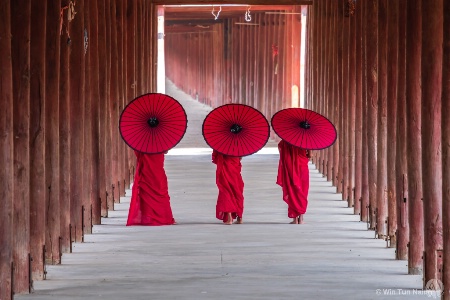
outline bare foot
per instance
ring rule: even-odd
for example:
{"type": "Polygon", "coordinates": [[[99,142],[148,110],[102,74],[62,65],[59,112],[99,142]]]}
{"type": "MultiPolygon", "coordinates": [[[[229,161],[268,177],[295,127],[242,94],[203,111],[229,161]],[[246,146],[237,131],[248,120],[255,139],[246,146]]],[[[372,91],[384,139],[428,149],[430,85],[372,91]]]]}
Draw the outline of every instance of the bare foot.
{"type": "Polygon", "coordinates": [[[243,221],[241,217],[237,217],[236,222],[235,220],[234,224],[243,224],[243,221]]]}
{"type": "Polygon", "coordinates": [[[223,223],[226,225],[232,225],[233,223],[233,221],[231,213],[227,213],[227,221],[223,223]]]}
{"type": "Polygon", "coordinates": [[[298,224],[304,224],[303,215],[299,215],[301,216],[298,216],[298,224]]]}
{"type": "Polygon", "coordinates": [[[292,222],[289,223],[291,224],[298,224],[298,218],[296,217],[297,218],[293,218],[292,222]]]}

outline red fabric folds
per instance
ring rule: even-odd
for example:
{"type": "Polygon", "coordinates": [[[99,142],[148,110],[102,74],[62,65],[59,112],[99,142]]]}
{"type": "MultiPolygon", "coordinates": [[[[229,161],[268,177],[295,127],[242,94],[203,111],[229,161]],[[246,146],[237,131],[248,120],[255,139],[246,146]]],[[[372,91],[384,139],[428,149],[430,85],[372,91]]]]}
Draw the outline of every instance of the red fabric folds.
{"type": "Polygon", "coordinates": [[[171,209],[167,178],[164,168],[164,154],[147,154],[135,151],[137,161],[136,172],[132,189],[132,194],[127,223],[127,226],[134,225],[170,225],[175,223],[171,209]]]}
{"type": "Polygon", "coordinates": [[[212,158],[212,162],[217,165],[216,174],[216,181],[219,191],[216,207],[216,218],[224,222],[228,221],[227,213],[231,212],[233,220],[237,217],[242,218],[244,206],[244,198],[243,194],[244,188],[244,184],[241,173],[242,166],[240,157],[236,157],[224,155],[213,149],[212,158]]]}
{"type": "Polygon", "coordinates": [[[283,140],[281,140],[278,145],[280,156],[278,171],[277,181],[276,183],[282,187],[283,195],[283,199],[288,205],[288,218],[295,218],[305,213],[307,208],[308,201],[309,181],[308,158],[306,154],[306,150],[291,145],[283,140]]]}

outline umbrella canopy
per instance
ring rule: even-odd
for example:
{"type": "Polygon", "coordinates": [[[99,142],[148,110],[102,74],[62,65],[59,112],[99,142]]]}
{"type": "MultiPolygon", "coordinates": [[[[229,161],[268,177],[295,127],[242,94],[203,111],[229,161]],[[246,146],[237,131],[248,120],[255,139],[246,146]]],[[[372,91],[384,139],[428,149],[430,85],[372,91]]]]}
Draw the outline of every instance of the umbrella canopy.
{"type": "Polygon", "coordinates": [[[149,93],[138,97],[131,101],[124,109],[120,116],[119,125],[120,133],[125,143],[133,149],[140,152],[152,154],[165,152],[172,148],[180,142],[186,131],[187,125],[187,117],[185,111],[179,102],[173,98],[167,95],[158,93],[149,93]]]}
{"type": "Polygon", "coordinates": [[[288,108],[279,111],[273,115],[271,122],[272,128],[279,137],[292,145],[305,149],[314,150],[324,149],[331,146],[337,140],[337,134],[335,126],[324,116],[308,109],[296,108],[288,108]]]}
{"type": "Polygon", "coordinates": [[[216,108],[207,115],[203,123],[202,132],[205,140],[208,145],[215,150],[223,154],[231,156],[236,156],[240,157],[253,154],[259,150],[267,143],[269,136],[269,131],[270,127],[266,119],[263,114],[251,106],[240,104],[227,104],[216,108]]]}

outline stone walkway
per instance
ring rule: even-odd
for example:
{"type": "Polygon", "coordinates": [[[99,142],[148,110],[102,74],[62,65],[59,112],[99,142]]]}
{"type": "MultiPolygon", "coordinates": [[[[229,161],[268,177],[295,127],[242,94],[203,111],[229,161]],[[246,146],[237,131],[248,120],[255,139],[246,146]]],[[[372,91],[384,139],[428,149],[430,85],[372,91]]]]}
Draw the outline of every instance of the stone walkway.
{"type": "Polygon", "coordinates": [[[310,165],[311,182],[309,206],[304,225],[290,225],[287,216],[287,207],[281,199],[281,188],[275,184],[278,159],[274,141],[258,154],[243,158],[243,176],[245,184],[245,199],[244,224],[227,226],[215,219],[215,204],[217,193],[215,182],[215,166],[211,162],[211,151],[201,137],[201,125],[210,108],[191,99],[168,83],[167,92],[182,103],[188,114],[189,126],[183,141],[165,157],[173,213],[179,225],[155,227],[125,227],[130,198],[129,192],[101,224],[93,228],[94,233],[85,237],[85,243],[75,243],[73,253],[62,255],[62,265],[47,267],[47,280],[34,283],[35,291],[32,295],[16,295],[14,299],[109,299],[113,300],[164,299],[343,299],[428,299],[439,298],[434,294],[422,291],[421,276],[406,275],[408,262],[394,260],[394,249],[386,248],[386,242],[374,238],[374,232],[366,230],[366,224],[359,221],[333,187],[310,165]]]}

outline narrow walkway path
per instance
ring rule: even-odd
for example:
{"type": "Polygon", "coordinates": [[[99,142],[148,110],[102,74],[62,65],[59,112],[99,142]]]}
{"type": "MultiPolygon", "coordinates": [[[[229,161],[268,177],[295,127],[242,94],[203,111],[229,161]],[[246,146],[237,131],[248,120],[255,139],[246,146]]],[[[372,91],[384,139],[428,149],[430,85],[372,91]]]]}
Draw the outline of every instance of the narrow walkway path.
{"type": "Polygon", "coordinates": [[[125,227],[130,198],[128,193],[102,223],[94,228],[94,234],[85,236],[85,243],[75,243],[73,253],[62,255],[62,265],[48,267],[47,281],[35,282],[35,294],[14,297],[17,299],[109,299],[114,300],[169,299],[346,299],[427,299],[434,295],[421,291],[421,276],[406,275],[407,262],[394,260],[394,249],[386,248],[385,242],[374,238],[374,231],[367,231],[366,224],[360,222],[333,187],[310,164],[311,180],[309,206],[304,225],[290,225],[287,216],[287,207],[281,199],[281,189],[275,184],[278,156],[274,148],[268,148],[258,154],[243,158],[243,174],[245,185],[245,197],[244,224],[227,226],[215,219],[215,204],[217,193],[215,182],[215,166],[211,162],[211,150],[201,141],[201,122],[210,109],[192,100],[170,87],[167,92],[183,103],[188,113],[189,127],[184,140],[166,156],[166,166],[173,211],[179,225],[155,227],[125,227]]]}

